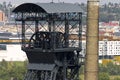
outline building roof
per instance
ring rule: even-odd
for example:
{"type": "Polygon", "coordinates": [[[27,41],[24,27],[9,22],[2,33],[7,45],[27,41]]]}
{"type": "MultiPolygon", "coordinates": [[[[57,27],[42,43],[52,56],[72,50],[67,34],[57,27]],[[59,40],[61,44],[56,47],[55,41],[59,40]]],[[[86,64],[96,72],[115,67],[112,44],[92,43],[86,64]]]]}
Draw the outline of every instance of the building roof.
{"type": "Polygon", "coordinates": [[[22,4],[17,7],[12,11],[16,13],[19,12],[24,12],[22,13],[26,12],[30,13],[31,12],[40,13],[38,12],[42,13],[40,12],[45,13],[61,13],[76,12],[83,12],[83,11],[79,5],[78,4],[64,3],[26,3],[22,4]]]}

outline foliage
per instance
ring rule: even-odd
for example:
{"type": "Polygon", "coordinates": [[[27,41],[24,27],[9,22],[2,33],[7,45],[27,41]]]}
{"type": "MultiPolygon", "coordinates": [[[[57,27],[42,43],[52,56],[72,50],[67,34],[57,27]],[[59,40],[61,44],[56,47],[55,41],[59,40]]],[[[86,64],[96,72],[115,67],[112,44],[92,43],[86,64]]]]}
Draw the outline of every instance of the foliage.
{"type": "MultiPolygon", "coordinates": [[[[120,3],[110,3],[101,5],[100,4],[99,13],[100,14],[99,17],[100,15],[99,20],[100,22],[104,22],[115,21],[119,21],[120,19],[120,14],[119,16],[120,12],[120,3]]],[[[87,5],[82,3],[80,5],[83,10],[87,13],[87,5]]],[[[83,19],[83,23],[87,23],[84,21],[86,21],[84,16],[83,19]]]]}
{"type": "Polygon", "coordinates": [[[4,61],[0,62],[0,80],[8,80],[13,79],[22,80],[24,75],[26,71],[26,64],[28,63],[24,62],[7,62],[3,60],[4,61]]]}
{"type": "Polygon", "coordinates": [[[119,76],[118,78],[117,76],[116,78],[113,79],[115,80],[120,80],[119,76]]]}
{"type": "Polygon", "coordinates": [[[101,72],[108,73],[108,69],[107,66],[106,66],[102,64],[100,64],[99,67],[99,72],[101,72]]]}
{"type": "Polygon", "coordinates": [[[120,69],[119,65],[114,64],[111,62],[107,64],[108,73],[111,75],[120,75],[120,69]]]}
{"type": "Polygon", "coordinates": [[[79,72],[80,70],[80,75],[83,74],[84,74],[84,66],[81,66],[79,72]]]}
{"type": "Polygon", "coordinates": [[[103,72],[108,73],[111,75],[120,75],[120,69],[119,65],[114,64],[111,62],[110,62],[106,65],[101,65],[103,64],[99,65],[99,72],[103,72]]]}
{"type": "Polygon", "coordinates": [[[108,74],[109,73],[106,73],[102,72],[104,73],[99,73],[99,80],[110,80],[110,78],[108,74]]]}
{"type": "MultiPolygon", "coordinates": [[[[8,80],[12,79],[10,80],[14,79],[19,80],[23,80],[23,78],[26,72],[27,62],[28,61],[22,62],[6,62],[4,59],[1,63],[0,61],[0,80],[8,80]]],[[[99,67],[99,80],[110,80],[110,77],[108,76],[116,75],[120,75],[120,69],[119,65],[114,64],[111,62],[106,65],[104,65],[100,64],[99,67]]],[[[84,73],[84,67],[83,65],[80,69],[80,75],[83,75],[84,73]]],[[[113,79],[111,80],[120,80],[120,77],[113,77],[113,79]]]]}

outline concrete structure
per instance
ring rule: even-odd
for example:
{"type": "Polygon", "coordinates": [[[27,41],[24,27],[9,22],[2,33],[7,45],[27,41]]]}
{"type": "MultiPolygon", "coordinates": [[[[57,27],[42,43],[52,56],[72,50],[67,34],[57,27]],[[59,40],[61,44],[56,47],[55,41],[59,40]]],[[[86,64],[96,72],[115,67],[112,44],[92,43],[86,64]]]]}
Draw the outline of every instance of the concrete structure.
{"type": "Polygon", "coordinates": [[[85,66],[85,80],[98,80],[98,37],[99,33],[98,32],[99,28],[98,24],[99,26],[99,15],[98,17],[99,11],[99,0],[88,0],[88,4],[87,9],[88,10],[87,13],[88,11],[87,16],[87,29],[86,44],[86,51],[85,66]]]}

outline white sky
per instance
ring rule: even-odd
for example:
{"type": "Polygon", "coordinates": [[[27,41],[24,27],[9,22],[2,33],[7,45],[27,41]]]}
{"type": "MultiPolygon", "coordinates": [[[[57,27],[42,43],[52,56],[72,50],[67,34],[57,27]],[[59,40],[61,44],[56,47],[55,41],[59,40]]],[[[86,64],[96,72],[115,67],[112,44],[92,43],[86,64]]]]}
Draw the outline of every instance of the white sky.
{"type": "MultiPolygon", "coordinates": [[[[19,4],[27,2],[31,2],[34,3],[38,2],[43,3],[52,2],[52,0],[4,0],[0,0],[0,4],[1,3],[5,2],[3,1],[10,2],[13,4],[19,4]]],[[[75,2],[81,3],[82,2],[87,3],[87,0],[53,0],[55,2],[60,2],[58,1],[62,2],[71,3],[77,3],[75,2]]],[[[120,0],[100,0],[100,3],[108,3],[109,2],[120,3],[120,0]]]]}

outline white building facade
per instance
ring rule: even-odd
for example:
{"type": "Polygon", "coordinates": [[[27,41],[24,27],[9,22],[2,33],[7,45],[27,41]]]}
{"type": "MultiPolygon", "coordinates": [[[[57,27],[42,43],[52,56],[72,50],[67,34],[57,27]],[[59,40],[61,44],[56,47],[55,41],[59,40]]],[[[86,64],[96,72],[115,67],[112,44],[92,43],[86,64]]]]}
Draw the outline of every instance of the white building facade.
{"type": "Polygon", "coordinates": [[[20,44],[14,45],[16,44],[10,44],[8,45],[4,45],[6,46],[6,50],[0,50],[0,61],[4,60],[7,61],[23,61],[27,60],[27,57],[24,51],[21,50],[21,45],[20,44]]]}
{"type": "Polygon", "coordinates": [[[114,56],[118,55],[116,56],[120,55],[120,41],[99,41],[99,53],[100,57],[102,55],[110,55],[111,56],[116,55],[114,56]]]}
{"type": "MultiPolygon", "coordinates": [[[[99,56],[120,56],[120,41],[109,41],[105,40],[103,41],[99,41],[99,50],[98,53],[99,51],[99,56]]],[[[86,51],[86,41],[82,41],[82,53],[84,53],[85,55],[86,51]]]]}

